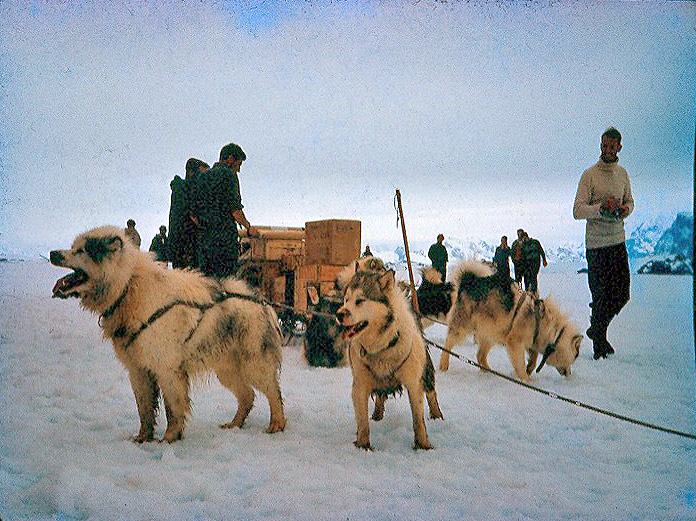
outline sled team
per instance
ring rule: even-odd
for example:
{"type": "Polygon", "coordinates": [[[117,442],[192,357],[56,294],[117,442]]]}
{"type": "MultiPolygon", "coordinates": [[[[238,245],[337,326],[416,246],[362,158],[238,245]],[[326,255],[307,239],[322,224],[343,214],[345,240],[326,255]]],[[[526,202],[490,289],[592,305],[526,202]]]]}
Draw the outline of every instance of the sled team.
{"type": "MultiPolygon", "coordinates": [[[[254,388],[266,396],[270,409],[269,434],[284,430],[286,423],[279,383],[282,338],[274,308],[256,296],[246,283],[229,276],[236,263],[236,252],[223,256],[216,251],[216,241],[224,240],[214,233],[199,235],[205,246],[197,258],[205,269],[171,269],[138,248],[124,229],[105,225],[79,235],[68,250],[51,251],[50,263],[73,271],[56,282],[52,294],[59,298],[78,297],[83,308],[97,314],[104,337],[111,340],[117,357],[128,372],[140,420],[135,442],[153,441],[160,395],[164,403],[168,423],[162,441],[172,442],[181,439],[191,410],[189,388],[195,377],[213,372],[238,401],[236,415],[221,428],[241,427],[254,404],[254,388]]],[[[340,339],[353,375],[352,396],[357,432],[355,446],[370,449],[368,406],[371,395],[375,403],[372,420],[381,421],[388,398],[406,389],[411,409],[415,449],[432,449],[426,430],[424,410],[427,401],[430,419],[443,419],[435,387],[435,370],[411,303],[394,274],[382,261],[368,254],[346,268],[337,279],[343,302],[335,313],[340,333],[340,339]]],[[[494,344],[504,345],[518,379],[525,380],[548,364],[564,376],[571,375],[571,366],[578,356],[583,335],[551,299],[539,300],[535,291],[522,291],[506,270],[478,261],[467,261],[458,266],[447,282],[441,270],[424,269],[422,283],[416,293],[425,325],[446,319],[448,326],[445,347],[439,362],[440,371],[448,370],[450,351],[470,334],[478,346],[477,360],[482,368],[488,369],[487,355],[494,344]]],[[[612,161],[620,149],[620,139],[610,129],[602,136],[601,161],[583,174],[575,205],[575,217],[587,219],[587,245],[621,239],[622,220],[634,209],[626,172],[612,161]]],[[[590,289],[593,297],[591,325],[586,334],[594,341],[595,359],[610,354],[605,328],[628,299],[627,292],[617,296],[612,292],[617,277],[624,286],[628,274],[612,265],[611,277],[601,273],[607,270],[605,248],[626,250],[623,241],[588,251],[590,289]]],[[[236,146],[217,173],[232,184],[220,208],[230,208],[235,220],[254,233],[242,211],[238,182],[234,183],[241,164],[236,146]]],[[[216,213],[211,211],[205,216],[210,223],[216,213]]]]}

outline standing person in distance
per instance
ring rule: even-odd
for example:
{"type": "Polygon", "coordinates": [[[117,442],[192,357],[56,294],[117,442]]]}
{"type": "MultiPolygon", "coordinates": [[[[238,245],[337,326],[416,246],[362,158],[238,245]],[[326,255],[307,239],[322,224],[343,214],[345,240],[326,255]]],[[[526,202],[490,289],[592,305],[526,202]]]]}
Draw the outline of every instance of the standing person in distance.
{"type": "Polygon", "coordinates": [[[159,233],[155,235],[150,244],[149,251],[155,253],[155,260],[166,264],[168,261],[168,245],[167,230],[166,226],[163,225],[159,227],[159,233]]]}
{"type": "Polygon", "coordinates": [[[630,273],[625,240],[624,220],[635,209],[629,177],[626,170],[618,164],[618,154],[622,148],[620,131],[611,126],[602,134],[600,146],[601,154],[598,162],[583,172],[577,190],[573,210],[574,219],[586,219],[586,255],[588,266],[588,284],[592,296],[590,326],[586,333],[593,342],[594,360],[604,358],[615,352],[606,335],[609,324],[630,299],[630,273]]]}
{"type": "Polygon", "coordinates": [[[520,288],[522,288],[522,282],[525,269],[525,265],[523,253],[523,246],[525,233],[523,229],[517,229],[517,239],[511,244],[511,258],[513,262],[515,278],[515,281],[520,288]]]}
{"type": "Polygon", "coordinates": [[[504,276],[506,280],[510,278],[510,273],[509,260],[511,256],[511,250],[507,243],[507,236],[501,236],[501,243],[495,250],[493,261],[496,268],[497,272],[504,276]]]}
{"type": "Polygon", "coordinates": [[[522,250],[524,259],[524,277],[525,291],[531,291],[538,299],[538,275],[542,261],[544,267],[548,266],[544,250],[540,243],[537,239],[531,238],[525,231],[524,236],[524,241],[522,246],[522,250]]]}
{"type": "Polygon", "coordinates": [[[126,228],[124,230],[125,235],[129,238],[134,245],[139,249],[141,244],[141,239],[140,235],[136,229],[136,222],[132,219],[128,219],[126,228]]]}
{"type": "Polygon", "coordinates": [[[446,280],[446,270],[448,259],[448,254],[446,248],[443,243],[444,239],[444,235],[440,233],[437,237],[437,242],[431,245],[428,252],[428,256],[432,263],[432,265],[441,275],[443,284],[446,280]]]}

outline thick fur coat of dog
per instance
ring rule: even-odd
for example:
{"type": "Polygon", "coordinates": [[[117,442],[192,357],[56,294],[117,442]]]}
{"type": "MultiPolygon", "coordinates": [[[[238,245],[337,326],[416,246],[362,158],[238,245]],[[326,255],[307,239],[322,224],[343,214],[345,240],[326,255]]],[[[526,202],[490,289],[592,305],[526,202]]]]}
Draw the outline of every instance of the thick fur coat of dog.
{"type": "Polygon", "coordinates": [[[349,342],[348,353],[353,376],[352,396],[357,427],[356,447],[370,449],[370,438],[368,416],[368,403],[370,395],[376,395],[376,404],[373,419],[378,421],[383,417],[385,396],[399,392],[405,387],[409,396],[414,432],[415,448],[426,449],[433,448],[427,437],[425,424],[423,394],[427,397],[432,418],[442,418],[435,390],[434,367],[407,300],[396,284],[393,270],[378,271],[356,271],[346,288],[343,305],[336,314],[343,329],[342,337],[349,342]]]}
{"type": "Polygon", "coordinates": [[[323,367],[337,367],[345,364],[346,343],[341,338],[339,326],[335,319],[326,315],[334,315],[342,305],[345,289],[353,276],[358,271],[364,271],[385,272],[386,268],[382,260],[371,256],[360,258],[346,266],[336,277],[333,290],[329,293],[320,297],[318,302],[311,307],[312,314],[307,326],[304,344],[304,354],[309,365],[323,367]]]}
{"type": "MultiPolygon", "coordinates": [[[[477,360],[482,367],[489,369],[487,355],[494,344],[501,344],[505,346],[517,377],[523,380],[528,380],[534,368],[538,355],[543,355],[537,373],[547,363],[556,368],[561,375],[570,376],[572,364],[578,356],[582,338],[577,329],[552,301],[536,299],[531,293],[517,291],[512,280],[508,277],[504,278],[485,264],[474,261],[468,261],[457,267],[452,279],[455,283],[455,302],[448,316],[448,330],[445,347],[448,351],[472,333],[478,346],[477,360]],[[529,352],[529,361],[525,369],[525,352],[529,352]]],[[[449,352],[443,351],[440,360],[440,369],[445,372],[449,366],[449,352]]]]}
{"type": "Polygon", "coordinates": [[[443,282],[440,273],[435,269],[431,267],[425,267],[421,269],[421,276],[422,280],[416,292],[418,302],[419,310],[422,316],[422,325],[424,329],[431,326],[436,322],[446,323],[448,313],[452,305],[454,293],[454,285],[450,282],[443,282]]]}
{"type": "Polygon", "coordinates": [[[245,283],[234,279],[216,280],[188,270],[168,269],[131,245],[119,227],[102,227],[84,233],[76,238],[71,249],[51,251],[51,264],[75,270],[55,283],[52,296],[61,298],[78,297],[85,309],[100,315],[99,322],[105,338],[111,339],[117,357],[128,371],[140,419],[140,429],[135,442],[153,441],[160,391],[166,408],[167,427],[162,440],[171,442],[182,438],[190,410],[189,387],[196,376],[214,372],[222,384],[236,396],[239,406],[232,421],[220,426],[224,428],[241,427],[253,405],[255,387],[267,397],[270,407],[269,433],[283,430],[286,424],[278,379],[281,362],[281,336],[276,315],[271,307],[258,303],[245,283]]]}

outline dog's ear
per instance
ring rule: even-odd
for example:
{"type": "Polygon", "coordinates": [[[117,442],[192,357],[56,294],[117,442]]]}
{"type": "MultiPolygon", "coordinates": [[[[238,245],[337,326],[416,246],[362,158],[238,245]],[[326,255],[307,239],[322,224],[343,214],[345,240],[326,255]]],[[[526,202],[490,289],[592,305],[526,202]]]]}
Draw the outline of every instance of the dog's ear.
{"type": "Polygon", "coordinates": [[[386,271],[381,275],[378,281],[381,291],[384,292],[394,287],[395,281],[395,271],[390,269],[386,271]]]}
{"type": "Polygon", "coordinates": [[[115,237],[93,238],[88,238],[85,243],[84,248],[88,255],[96,264],[100,264],[104,259],[119,249],[123,248],[123,243],[120,237],[114,236],[115,237]]]}

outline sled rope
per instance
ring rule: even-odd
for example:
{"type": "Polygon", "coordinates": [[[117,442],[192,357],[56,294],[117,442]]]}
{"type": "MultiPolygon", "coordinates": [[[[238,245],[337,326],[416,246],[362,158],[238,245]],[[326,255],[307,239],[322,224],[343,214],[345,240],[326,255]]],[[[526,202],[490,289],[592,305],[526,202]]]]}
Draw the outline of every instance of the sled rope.
{"type": "Polygon", "coordinates": [[[620,420],[666,433],[672,434],[691,439],[696,440],[696,435],[694,434],[664,427],[626,416],[584,403],[532,385],[494,370],[486,368],[470,359],[460,355],[424,337],[425,342],[429,345],[433,346],[473,366],[511,382],[549,397],[555,399],[611,417],[620,420]]]}
{"type": "MultiPolygon", "coordinates": [[[[662,432],[696,440],[695,434],[685,432],[661,426],[633,418],[584,403],[532,385],[509,376],[492,369],[486,368],[474,361],[450,350],[434,342],[423,336],[426,343],[442,351],[447,352],[452,356],[482,370],[553,399],[559,400],[612,418],[662,432]]],[[[184,305],[197,308],[204,311],[230,298],[237,298],[254,302],[263,305],[268,305],[272,307],[295,311],[294,307],[288,305],[270,302],[263,298],[252,295],[230,292],[222,292],[215,296],[213,304],[202,304],[189,301],[177,300],[155,312],[141,328],[132,334],[127,342],[126,347],[130,345],[141,332],[173,307],[179,305],[184,305]]],[[[306,315],[315,315],[336,320],[335,314],[311,311],[307,311],[306,315]]],[[[443,322],[433,321],[442,324],[443,322]]]]}

